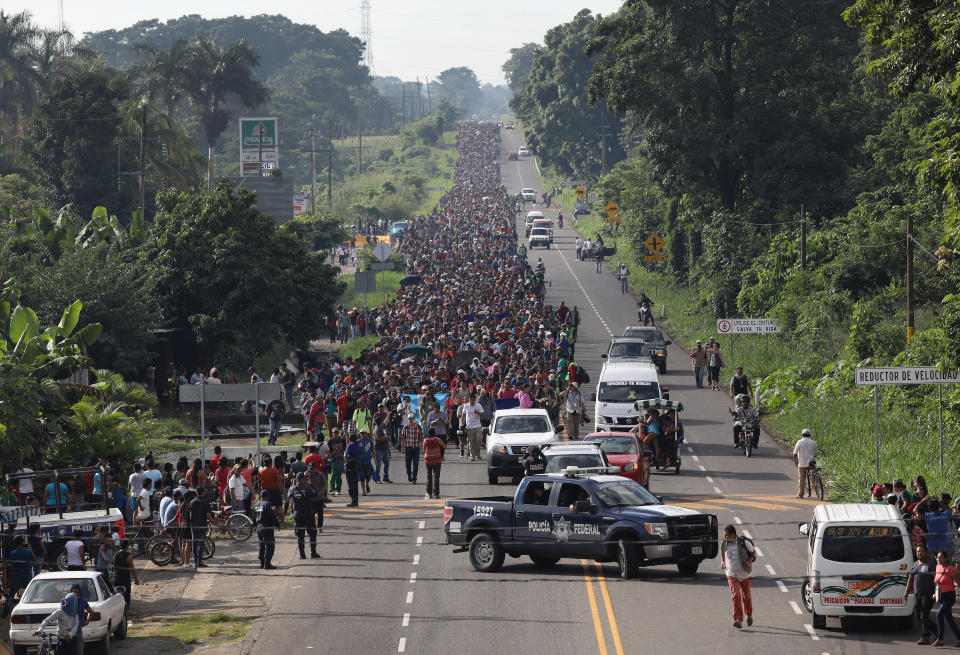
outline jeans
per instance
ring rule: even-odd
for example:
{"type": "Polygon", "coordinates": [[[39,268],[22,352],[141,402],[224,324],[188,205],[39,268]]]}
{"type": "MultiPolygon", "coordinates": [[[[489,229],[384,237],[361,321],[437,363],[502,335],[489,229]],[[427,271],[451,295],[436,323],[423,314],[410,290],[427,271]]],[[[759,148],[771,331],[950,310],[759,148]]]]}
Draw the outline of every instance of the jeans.
{"type": "Polygon", "coordinates": [[[697,388],[703,388],[703,380],[704,366],[694,366],[694,372],[696,383],[697,388]]]}
{"type": "Polygon", "coordinates": [[[269,420],[269,424],[268,445],[274,445],[279,436],[279,432],[282,424],[282,419],[270,418],[269,420]]]}
{"type": "Polygon", "coordinates": [[[916,596],[915,614],[922,628],[922,636],[927,637],[938,629],[934,622],[930,619],[930,613],[934,600],[932,594],[918,594],[916,596]]]}
{"type": "Polygon", "coordinates": [[[581,260],[582,259],[581,255],[582,251],[582,248],[581,247],[577,247],[576,252],[576,258],[577,260],[581,260]]]}
{"type": "Polygon", "coordinates": [[[427,481],[426,490],[429,495],[434,498],[439,498],[440,496],[439,488],[441,465],[426,465],[427,475],[427,481]]]}
{"type": "Polygon", "coordinates": [[[626,294],[628,289],[628,281],[626,277],[620,279],[621,292],[622,294],[626,294]]]}
{"type": "Polygon", "coordinates": [[[207,527],[197,527],[191,527],[192,535],[192,549],[195,566],[199,566],[202,562],[203,558],[205,542],[207,531],[207,527]]]}
{"type": "Polygon", "coordinates": [[[385,481],[389,480],[390,456],[390,452],[389,447],[382,449],[378,449],[375,451],[377,459],[376,470],[376,478],[385,481]],[[383,468],[383,473],[381,478],[381,464],[383,468]]]}
{"type": "Polygon", "coordinates": [[[734,621],[742,621],[744,617],[744,613],[748,616],[752,616],[753,611],[751,589],[751,579],[739,580],[728,576],[728,585],[731,591],[733,608],[733,615],[734,621]]]}
{"type": "Polygon", "coordinates": [[[420,453],[420,447],[405,447],[405,463],[409,482],[416,482],[419,469],[420,453]]]}
{"type": "Polygon", "coordinates": [[[943,640],[945,633],[944,623],[948,623],[954,635],[960,640],[960,631],[952,615],[952,608],[956,600],[956,591],[945,592],[941,591],[941,598],[939,608],[936,614],[937,628],[937,639],[943,640]]]}

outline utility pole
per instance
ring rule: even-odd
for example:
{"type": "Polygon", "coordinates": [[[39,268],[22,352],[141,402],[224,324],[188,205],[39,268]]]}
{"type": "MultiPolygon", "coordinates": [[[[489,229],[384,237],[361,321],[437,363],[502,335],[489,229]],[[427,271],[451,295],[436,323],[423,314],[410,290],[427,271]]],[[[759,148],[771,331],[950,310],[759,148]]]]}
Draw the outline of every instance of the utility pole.
{"type": "Polygon", "coordinates": [[[429,78],[427,77],[425,82],[426,86],[427,93],[428,107],[428,113],[432,113],[432,103],[430,87],[429,78]]]}
{"type": "Polygon", "coordinates": [[[913,221],[912,214],[908,212],[907,216],[906,235],[906,282],[907,304],[907,340],[909,344],[914,334],[914,308],[913,285],[913,239],[912,235],[913,221]]]}
{"type": "Polygon", "coordinates": [[[402,124],[405,124],[406,119],[405,98],[405,82],[401,82],[402,90],[401,96],[402,118],[402,124]]]}
{"type": "Polygon", "coordinates": [[[421,83],[418,75],[417,80],[417,99],[419,110],[418,114],[418,119],[422,119],[423,115],[423,105],[422,90],[421,83]]]}
{"type": "Polygon", "coordinates": [[[357,164],[356,173],[359,177],[361,173],[362,163],[362,134],[361,111],[359,104],[357,110],[357,164]]]}
{"type": "Polygon", "coordinates": [[[332,129],[332,119],[328,119],[328,145],[327,143],[328,162],[327,170],[328,182],[327,197],[328,207],[332,207],[332,165],[333,147],[332,140],[333,142],[332,129]]]}
{"type": "Polygon", "coordinates": [[[315,139],[315,135],[312,126],[309,131],[311,150],[311,214],[316,216],[316,162],[315,139]]]}
{"type": "Polygon", "coordinates": [[[801,269],[805,270],[807,261],[807,250],[806,246],[807,236],[807,226],[805,216],[805,208],[803,204],[801,206],[801,215],[800,219],[801,223],[801,269]]]}
{"type": "Polygon", "coordinates": [[[146,104],[141,102],[140,113],[139,158],[139,193],[141,220],[146,220],[145,211],[145,141],[146,119],[146,104]]]}

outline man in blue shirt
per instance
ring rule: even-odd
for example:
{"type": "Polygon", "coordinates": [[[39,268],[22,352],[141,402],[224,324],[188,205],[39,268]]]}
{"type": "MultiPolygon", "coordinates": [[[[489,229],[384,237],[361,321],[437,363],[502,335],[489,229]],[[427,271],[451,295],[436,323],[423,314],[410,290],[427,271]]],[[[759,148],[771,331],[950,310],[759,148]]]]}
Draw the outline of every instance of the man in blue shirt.
{"type": "Polygon", "coordinates": [[[33,577],[33,566],[35,558],[31,549],[27,547],[24,537],[18,535],[14,540],[13,549],[5,558],[12,566],[12,581],[3,610],[3,616],[7,617],[14,604],[14,595],[25,587],[33,577]]]}
{"type": "Polygon", "coordinates": [[[46,485],[44,495],[44,504],[49,510],[57,505],[57,501],[58,495],[60,504],[65,505],[70,501],[70,497],[67,485],[61,481],[57,486],[53,481],[46,485]]]}
{"type": "Polygon", "coordinates": [[[362,450],[358,442],[356,433],[349,434],[349,443],[346,448],[345,453],[345,471],[348,485],[348,489],[351,501],[348,505],[352,507],[358,506],[359,493],[358,490],[358,478],[359,464],[362,454],[362,450]]]}

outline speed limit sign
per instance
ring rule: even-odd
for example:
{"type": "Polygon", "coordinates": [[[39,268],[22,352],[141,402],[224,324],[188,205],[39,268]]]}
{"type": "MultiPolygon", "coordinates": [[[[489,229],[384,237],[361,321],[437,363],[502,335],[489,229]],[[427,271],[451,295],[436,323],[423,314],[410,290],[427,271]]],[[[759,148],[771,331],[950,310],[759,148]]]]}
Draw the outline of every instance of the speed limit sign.
{"type": "Polygon", "coordinates": [[[717,323],[717,331],[721,334],[726,334],[730,333],[731,329],[731,322],[726,319],[720,319],[717,323]]]}
{"type": "Polygon", "coordinates": [[[597,198],[598,198],[596,193],[590,192],[587,196],[587,198],[588,202],[593,203],[597,202],[597,198]]]}

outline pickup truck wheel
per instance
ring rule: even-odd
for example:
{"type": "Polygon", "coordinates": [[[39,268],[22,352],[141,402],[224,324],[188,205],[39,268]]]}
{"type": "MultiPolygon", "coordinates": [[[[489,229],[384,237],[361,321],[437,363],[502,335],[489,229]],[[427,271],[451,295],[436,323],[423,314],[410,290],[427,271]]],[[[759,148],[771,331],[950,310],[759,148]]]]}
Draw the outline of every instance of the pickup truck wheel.
{"type": "Polygon", "coordinates": [[[826,616],[817,614],[816,612],[812,612],[812,626],[816,629],[826,629],[826,616]]]}
{"type": "Polygon", "coordinates": [[[469,555],[472,566],[477,570],[483,572],[494,572],[499,570],[503,563],[505,555],[502,545],[499,542],[491,533],[486,532],[482,532],[473,537],[470,543],[469,551],[469,555]]]}
{"type": "Polygon", "coordinates": [[[700,562],[699,560],[693,560],[677,563],[678,571],[681,576],[687,577],[696,575],[700,562]]]}
{"type": "Polygon", "coordinates": [[[489,485],[494,485],[492,486],[498,485],[498,476],[494,474],[490,473],[488,473],[488,481],[489,485]]]}
{"type": "Polygon", "coordinates": [[[637,573],[639,564],[639,560],[636,546],[624,539],[619,539],[617,546],[617,561],[619,574],[622,579],[630,579],[635,577],[637,573]]]}
{"type": "Polygon", "coordinates": [[[531,555],[530,557],[534,564],[539,568],[544,568],[549,567],[555,565],[559,561],[560,557],[552,557],[536,555],[531,555]]]}

